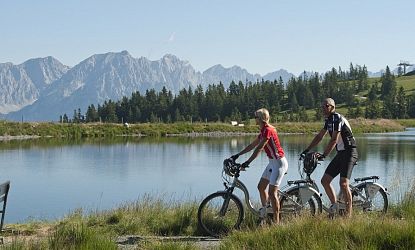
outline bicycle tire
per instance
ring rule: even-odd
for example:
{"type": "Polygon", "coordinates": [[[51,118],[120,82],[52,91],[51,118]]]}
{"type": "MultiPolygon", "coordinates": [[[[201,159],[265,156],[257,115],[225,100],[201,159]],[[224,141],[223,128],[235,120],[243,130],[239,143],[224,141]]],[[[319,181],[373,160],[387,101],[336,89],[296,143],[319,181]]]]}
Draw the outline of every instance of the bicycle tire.
{"type": "Polygon", "coordinates": [[[353,202],[353,207],[355,211],[361,211],[366,212],[379,213],[383,214],[387,212],[389,203],[388,198],[386,193],[383,189],[378,186],[376,186],[377,191],[374,194],[370,195],[369,186],[375,186],[371,181],[366,183],[362,183],[357,186],[358,192],[352,192],[353,202]],[[363,197],[363,198],[358,195],[359,192],[363,197]]]}
{"type": "Polygon", "coordinates": [[[226,235],[231,231],[239,228],[243,220],[244,215],[244,211],[242,203],[239,198],[232,194],[229,195],[228,193],[223,191],[224,192],[218,192],[211,194],[204,199],[201,203],[198,209],[198,223],[201,229],[207,234],[214,237],[220,237],[226,235]],[[225,200],[228,195],[229,197],[229,202],[226,209],[224,216],[220,215],[220,211],[224,205],[225,200]]]}
{"type": "Polygon", "coordinates": [[[280,200],[280,219],[287,220],[292,217],[296,217],[305,215],[309,216],[313,216],[317,213],[315,201],[316,202],[321,204],[320,196],[314,195],[304,204],[303,203],[300,196],[299,188],[297,188],[289,191],[282,196],[280,200]],[[312,200],[316,198],[316,201],[312,200]]]}
{"type": "Polygon", "coordinates": [[[316,213],[321,214],[323,211],[323,203],[320,195],[318,194],[313,194],[313,198],[315,202],[316,208],[317,208],[316,213]]]}

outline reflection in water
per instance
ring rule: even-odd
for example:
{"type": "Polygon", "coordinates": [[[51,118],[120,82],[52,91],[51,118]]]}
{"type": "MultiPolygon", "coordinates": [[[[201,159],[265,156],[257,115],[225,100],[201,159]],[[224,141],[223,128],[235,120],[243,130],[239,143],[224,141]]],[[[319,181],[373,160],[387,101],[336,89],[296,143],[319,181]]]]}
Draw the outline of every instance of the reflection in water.
{"type": "MultiPolygon", "coordinates": [[[[94,139],[71,141],[63,139],[42,139],[0,142],[0,160],[2,164],[2,173],[0,181],[11,180],[11,185],[6,222],[19,222],[29,218],[48,219],[58,218],[73,210],[81,207],[86,211],[108,209],[123,203],[136,200],[145,194],[158,195],[180,200],[199,200],[208,193],[223,189],[221,178],[221,166],[223,159],[239,151],[256,137],[254,136],[240,137],[194,138],[174,137],[170,138],[118,137],[107,139],[94,139]]],[[[357,136],[359,160],[352,177],[375,175],[381,176],[380,182],[389,188],[392,199],[399,199],[407,189],[415,173],[415,130],[409,130],[402,133],[372,134],[357,136]]],[[[280,135],[281,143],[286,152],[289,168],[288,173],[283,181],[298,178],[297,165],[298,155],[312,139],[313,135],[280,135]]],[[[259,201],[256,186],[263,169],[268,161],[264,153],[253,162],[251,168],[242,174],[241,178],[247,185],[255,201],[259,201]]],[[[320,179],[330,159],[326,159],[316,170],[313,176],[316,180],[320,179]]],[[[321,152],[328,138],[316,149],[321,152]]],[[[250,155],[243,155],[240,160],[244,161],[250,155]]],[[[338,186],[335,178],[334,187],[338,186]]]]}

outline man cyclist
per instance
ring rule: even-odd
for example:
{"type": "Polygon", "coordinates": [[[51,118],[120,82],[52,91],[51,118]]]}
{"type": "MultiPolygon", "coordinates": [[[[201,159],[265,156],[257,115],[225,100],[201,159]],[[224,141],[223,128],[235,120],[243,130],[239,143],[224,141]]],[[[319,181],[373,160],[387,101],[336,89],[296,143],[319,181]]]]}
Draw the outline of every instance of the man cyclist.
{"type": "Polygon", "coordinates": [[[350,217],[352,213],[352,195],[349,186],[349,180],[351,176],[353,168],[357,160],[358,156],[356,146],[356,142],[352,132],[351,126],[345,117],[335,111],[335,101],[331,98],[326,98],[322,103],[322,107],[325,118],[324,128],[316,135],[310,144],[301,154],[302,158],[312,148],[319,144],[323,137],[329,132],[331,139],[325,148],[323,153],[318,156],[319,160],[323,160],[336,146],[337,153],[326,169],[321,181],[322,184],[331,202],[330,213],[334,213],[337,209],[336,196],[332,185],[331,184],[333,178],[340,174],[340,189],[345,194],[346,210],[346,216],[350,217]]]}

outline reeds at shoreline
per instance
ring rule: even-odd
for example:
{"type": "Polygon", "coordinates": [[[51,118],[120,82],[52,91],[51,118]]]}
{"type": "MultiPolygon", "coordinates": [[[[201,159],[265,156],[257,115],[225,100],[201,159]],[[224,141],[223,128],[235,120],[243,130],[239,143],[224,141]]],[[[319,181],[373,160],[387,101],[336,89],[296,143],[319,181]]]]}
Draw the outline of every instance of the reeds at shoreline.
{"type": "MultiPolygon", "coordinates": [[[[29,222],[25,224],[9,224],[7,228],[14,228],[14,231],[2,233],[6,243],[1,249],[117,249],[116,241],[117,237],[128,235],[155,236],[199,236],[203,235],[197,224],[197,217],[198,201],[179,202],[163,197],[156,197],[145,195],[135,202],[127,203],[107,211],[83,213],[82,210],[77,210],[58,221],[29,222]]],[[[299,217],[279,225],[260,227],[255,224],[255,219],[251,214],[247,214],[240,231],[236,231],[223,238],[220,244],[219,249],[378,249],[409,249],[415,245],[415,189],[413,184],[396,204],[392,204],[386,215],[377,215],[365,213],[355,213],[351,219],[339,218],[332,220],[323,214],[312,217],[299,217]]],[[[190,243],[176,242],[163,242],[155,240],[138,243],[137,248],[142,249],[197,249],[196,245],[190,243]]]]}
{"type": "MultiPolygon", "coordinates": [[[[121,124],[99,123],[74,124],[60,123],[22,123],[16,122],[0,121],[0,140],[42,138],[46,137],[57,138],[107,138],[123,136],[152,136],[156,137],[175,136],[227,136],[244,135],[258,132],[258,127],[253,123],[240,127],[225,123],[192,123],[188,122],[174,123],[169,124],[165,123],[152,123],[130,124],[127,127],[121,124]]],[[[360,119],[349,120],[355,134],[364,133],[378,133],[385,132],[402,131],[407,127],[415,127],[415,120],[392,120],[380,119],[376,120],[360,119]]],[[[322,126],[322,122],[282,122],[273,124],[277,129],[279,133],[312,134],[318,132],[322,126]]]]}

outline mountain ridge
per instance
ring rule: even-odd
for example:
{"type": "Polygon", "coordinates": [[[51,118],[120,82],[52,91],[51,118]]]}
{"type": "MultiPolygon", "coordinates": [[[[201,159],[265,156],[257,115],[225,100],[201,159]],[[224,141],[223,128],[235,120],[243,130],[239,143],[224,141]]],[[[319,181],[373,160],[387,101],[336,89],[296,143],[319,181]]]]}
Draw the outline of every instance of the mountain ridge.
{"type": "Polygon", "coordinates": [[[253,82],[263,80],[277,80],[281,77],[284,83],[296,76],[284,69],[280,69],[262,76],[258,74],[251,74],[245,69],[237,65],[227,68],[220,64],[215,65],[202,72],[195,70],[189,61],[183,60],[171,54],[167,54],[158,60],[152,61],[144,57],[134,58],[128,51],[124,50],[120,52],[109,52],[90,56],[73,67],[66,66],[52,56],[30,59],[18,65],[10,63],[0,63],[0,112],[4,118],[12,120],[41,121],[57,121],[60,115],[66,114],[70,116],[74,110],[80,108],[83,113],[90,104],[98,105],[109,99],[116,101],[137,91],[143,94],[150,89],[160,90],[164,87],[176,95],[181,89],[190,87],[194,89],[200,84],[205,90],[208,85],[222,83],[226,89],[232,81],[253,82]]]}
{"type": "Polygon", "coordinates": [[[0,113],[7,113],[20,110],[22,108],[35,102],[40,96],[42,91],[44,90],[57,79],[66,73],[69,67],[64,65],[54,58],[50,56],[43,58],[38,58],[30,59],[21,64],[16,65],[9,63],[0,64],[0,113]]]}
{"type": "MultiPolygon", "coordinates": [[[[262,77],[258,74],[251,74],[247,70],[235,65],[229,68],[215,65],[203,72],[196,71],[190,63],[171,54],[167,54],[158,60],[152,61],[144,57],[134,58],[126,50],[119,52],[109,52],[102,54],[96,54],[89,57],[72,67],[65,66],[53,57],[30,59],[19,65],[8,64],[0,64],[0,72],[9,76],[11,71],[20,70],[25,77],[17,77],[25,80],[19,85],[31,87],[29,90],[24,90],[20,95],[29,97],[25,99],[17,99],[14,108],[9,103],[7,97],[13,96],[14,93],[19,93],[12,83],[17,80],[2,81],[0,85],[6,87],[9,91],[4,91],[2,112],[5,118],[11,120],[42,121],[56,120],[65,113],[69,116],[74,110],[79,108],[83,111],[91,104],[100,104],[109,99],[116,101],[137,91],[144,93],[150,89],[160,90],[164,87],[176,95],[181,89],[190,87],[194,89],[199,85],[205,88],[210,84],[217,84],[221,81],[227,88],[231,81],[258,81],[262,77]],[[33,67],[33,59],[38,63],[33,67]]],[[[4,78],[0,73],[0,80],[4,78]]]]}

